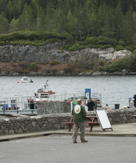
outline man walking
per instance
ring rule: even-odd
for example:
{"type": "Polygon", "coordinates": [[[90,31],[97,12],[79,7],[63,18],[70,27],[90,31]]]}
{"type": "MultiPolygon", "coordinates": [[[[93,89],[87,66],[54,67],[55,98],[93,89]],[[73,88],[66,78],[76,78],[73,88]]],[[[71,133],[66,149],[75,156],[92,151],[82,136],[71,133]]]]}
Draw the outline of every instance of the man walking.
{"type": "Polygon", "coordinates": [[[85,140],[85,128],[84,123],[86,115],[86,113],[85,109],[81,104],[81,99],[79,99],[78,98],[77,103],[73,109],[72,112],[74,124],[73,135],[73,143],[77,143],[78,129],[80,129],[80,139],[82,143],[85,143],[89,141],[85,140]]]}

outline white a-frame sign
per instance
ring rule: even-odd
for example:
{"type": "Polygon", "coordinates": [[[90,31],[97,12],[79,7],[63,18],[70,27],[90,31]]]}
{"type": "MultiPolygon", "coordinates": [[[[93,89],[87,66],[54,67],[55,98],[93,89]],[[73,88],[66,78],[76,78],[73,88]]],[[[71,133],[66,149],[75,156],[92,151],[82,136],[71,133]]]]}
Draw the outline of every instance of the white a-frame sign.
{"type": "Polygon", "coordinates": [[[105,129],[111,129],[113,132],[113,129],[112,128],[109,120],[107,114],[105,110],[96,110],[96,115],[97,113],[98,120],[104,132],[105,129]]]}

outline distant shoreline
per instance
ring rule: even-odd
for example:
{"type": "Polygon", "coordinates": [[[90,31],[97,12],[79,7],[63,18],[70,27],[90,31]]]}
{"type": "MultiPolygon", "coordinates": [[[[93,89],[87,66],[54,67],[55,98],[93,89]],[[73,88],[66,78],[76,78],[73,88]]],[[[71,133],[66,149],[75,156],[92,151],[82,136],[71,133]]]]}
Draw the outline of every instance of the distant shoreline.
{"type": "Polygon", "coordinates": [[[37,73],[35,72],[29,73],[18,73],[14,72],[16,73],[13,73],[9,72],[11,73],[3,72],[5,73],[0,73],[0,76],[56,76],[60,77],[63,76],[61,77],[66,76],[73,76],[71,77],[75,76],[80,77],[80,76],[87,77],[91,76],[89,77],[100,76],[135,76],[136,74],[136,72],[132,72],[126,73],[125,74],[121,72],[108,73],[106,72],[95,72],[90,74],[88,73],[89,74],[85,73],[74,73],[68,74],[62,73],[64,74],[60,73],[62,74],[57,73],[53,74],[54,73],[47,73],[49,74],[40,72],[37,73]]]}

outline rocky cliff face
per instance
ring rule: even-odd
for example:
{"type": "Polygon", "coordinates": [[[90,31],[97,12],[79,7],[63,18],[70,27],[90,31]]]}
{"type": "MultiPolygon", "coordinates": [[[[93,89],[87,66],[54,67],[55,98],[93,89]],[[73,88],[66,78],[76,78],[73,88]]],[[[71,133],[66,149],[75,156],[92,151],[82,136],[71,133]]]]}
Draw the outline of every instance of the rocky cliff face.
{"type": "Polygon", "coordinates": [[[103,50],[99,49],[91,49],[89,48],[77,51],[72,51],[61,50],[61,48],[63,45],[63,43],[53,43],[44,46],[40,46],[22,45],[6,45],[0,46],[0,61],[3,62],[18,62],[23,61],[30,62],[49,63],[53,61],[60,63],[75,64],[75,63],[84,64],[90,64],[96,60],[100,59],[107,60],[112,60],[117,58],[121,58],[123,57],[131,54],[131,52],[127,50],[124,50],[116,51],[112,48],[107,49],[103,50]]]}

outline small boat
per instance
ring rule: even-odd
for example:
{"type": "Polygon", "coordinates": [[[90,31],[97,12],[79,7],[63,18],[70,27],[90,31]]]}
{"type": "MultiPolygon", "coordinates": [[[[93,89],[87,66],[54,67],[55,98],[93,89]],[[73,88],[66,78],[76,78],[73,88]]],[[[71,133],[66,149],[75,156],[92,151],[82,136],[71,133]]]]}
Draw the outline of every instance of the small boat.
{"type": "Polygon", "coordinates": [[[34,101],[45,101],[49,99],[51,95],[54,95],[55,93],[55,92],[47,88],[48,86],[48,81],[47,79],[46,83],[43,88],[38,89],[37,92],[34,93],[34,101]]]}
{"type": "Polygon", "coordinates": [[[26,76],[22,77],[19,81],[16,82],[19,83],[33,83],[33,80],[30,78],[26,76]]]}

